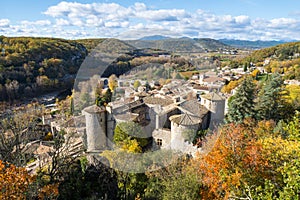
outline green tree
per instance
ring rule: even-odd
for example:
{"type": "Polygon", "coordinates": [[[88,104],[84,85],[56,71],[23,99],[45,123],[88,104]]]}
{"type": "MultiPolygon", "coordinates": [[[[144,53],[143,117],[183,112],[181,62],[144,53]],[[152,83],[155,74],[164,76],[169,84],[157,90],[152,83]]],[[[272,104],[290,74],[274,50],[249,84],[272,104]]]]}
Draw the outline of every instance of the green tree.
{"type": "Polygon", "coordinates": [[[226,122],[230,122],[241,123],[245,118],[249,117],[253,118],[255,115],[254,107],[255,89],[255,85],[253,82],[253,78],[249,76],[246,76],[238,88],[236,93],[233,97],[231,102],[229,102],[228,114],[227,115],[226,122]]]}
{"type": "Polygon", "coordinates": [[[151,87],[148,81],[147,80],[145,84],[146,91],[147,93],[150,89],[151,91],[151,87]]]}
{"type": "Polygon", "coordinates": [[[110,89],[111,88],[108,88],[103,96],[102,94],[97,96],[95,102],[97,106],[104,106],[108,103],[111,102],[112,97],[112,93],[110,89]]]}
{"type": "Polygon", "coordinates": [[[105,93],[104,96],[105,102],[107,103],[111,102],[112,96],[112,92],[110,88],[108,88],[105,93]]]}
{"type": "Polygon", "coordinates": [[[117,199],[118,191],[117,175],[114,170],[106,166],[100,162],[95,166],[93,165],[86,165],[82,164],[83,159],[77,160],[71,164],[70,170],[66,172],[63,176],[63,180],[59,183],[59,199],[113,199],[111,200],[117,199]]]}
{"type": "Polygon", "coordinates": [[[200,194],[201,180],[200,176],[197,172],[199,166],[193,165],[192,161],[188,159],[183,158],[179,158],[170,165],[165,168],[161,169],[157,171],[150,172],[147,174],[149,178],[148,182],[148,186],[146,190],[146,197],[150,199],[155,199],[170,200],[168,199],[193,200],[200,199],[200,194]]]}
{"type": "Polygon", "coordinates": [[[149,143],[148,139],[145,135],[142,129],[137,123],[131,122],[122,122],[118,124],[117,125],[115,129],[114,140],[114,141],[117,145],[118,146],[125,148],[127,150],[131,149],[130,148],[130,144],[134,145],[134,147],[136,143],[129,140],[136,140],[141,148],[145,147],[149,143]],[[124,147],[128,147],[128,149],[126,148],[124,147]]]}
{"type": "Polygon", "coordinates": [[[285,102],[284,95],[286,95],[286,91],[284,87],[282,78],[281,77],[278,73],[271,75],[268,80],[262,88],[258,94],[258,98],[255,110],[257,111],[257,119],[262,120],[268,120],[272,119],[276,121],[278,121],[284,117],[284,116],[287,117],[288,111],[289,110],[285,110],[287,107],[287,103],[285,102]]]}
{"type": "Polygon", "coordinates": [[[243,67],[243,71],[246,72],[247,72],[249,67],[249,63],[247,62],[245,62],[243,67]]]}

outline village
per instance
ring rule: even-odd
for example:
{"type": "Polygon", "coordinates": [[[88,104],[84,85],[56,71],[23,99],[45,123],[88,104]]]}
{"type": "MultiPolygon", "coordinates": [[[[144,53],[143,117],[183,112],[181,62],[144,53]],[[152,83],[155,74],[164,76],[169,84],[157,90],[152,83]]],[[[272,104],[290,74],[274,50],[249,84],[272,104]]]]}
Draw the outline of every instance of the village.
{"type": "MultiPolygon", "coordinates": [[[[113,150],[117,148],[114,141],[115,129],[118,124],[133,122],[141,128],[146,138],[151,138],[151,144],[147,146],[147,151],[170,150],[193,156],[201,152],[204,135],[208,133],[213,134],[223,123],[228,110],[228,103],[231,96],[235,94],[238,87],[234,87],[229,90],[223,89],[234,82],[238,85],[239,81],[245,75],[268,77],[267,67],[272,61],[272,57],[267,58],[258,66],[251,62],[246,65],[232,66],[228,63],[221,66],[221,59],[230,59],[244,56],[250,53],[246,50],[226,49],[221,48],[215,52],[173,54],[167,51],[149,50],[140,52],[136,50],[131,62],[137,65],[127,72],[117,77],[113,74],[109,77],[102,77],[98,72],[104,73],[103,64],[110,64],[116,57],[98,61],[98,57],[111,55],[103,49],[91,58],[94,62],[89,61],[83,64],[83,70],[77,77],[78,84],[74,84],[73,93],[68,100],[67,107],[59,106],[61,101],[55,100],[45,104],[42,114],[40,123],[34,128],[21,130],[23,137],[28,139],[22,143],[22,153],[34,156],[29,163],[26,159],[28,171],[33,173],[52,162],[53,152],[58,152],[59,156],[63,155],[77,157],[84,155],[92,159],[107,150],[113,150]],[[54,148],[54,141],[58,136],[64,138],[64,144],[54,148]],[[102,100],[109,89],[112,96],[107,100],[102,100]],[[113,82],[113,88],[109,85],[113,82]]],[[[298,80],[284,80],[285,85],[300,85],[298,80]]],[[[127,59],[123,54],[118,62],[120,66],[127,59]]],[[[8,132],[5,139],[9,140],[13,134],[8,132]]],[[[112,45],[119,46],[124,44],[116,42],[112,45]]],[[[293,58],[298,58],[299,54],[295,54],[293,58]]],[[[14,113],[6,110],[5,113],[14,113]]]]}
{"type": "MultiPolygon", "coordinates": [[[[248,127],[238,123],[234,124],[228,121],[233,113],[245,113],[232,110],[233,102],[238,103],[248,99],[248,95],[243,95],[247,81],[257,86],[269,84],[274,76],[273,71],[268,69],[270,58],[266,59],[257,66],[251,62],[241,64],[236,69],[224,62],[219,66],[216,59],[204,56],[200,58],[196,55],[189,59],[195,63],[183,62],[179,68],[174,60],[180,61],[180,57],[173,57],[166,54],[137,58],[139,65],[134,67],[130,71],[118,76],[114,74],[103,77],[95,72],[102,71],[103,62],[98,68],[90,66],[91,62],[86,63],[89,68],[82,70],[83,73],[78,75],[71,94],[63,99],[54,99],[49,95],[40,97],[43,101],[34,100],[25,106],[16,106],[11,110],[3,109],[13,117],[3,120],[3,125],[8,125],[0,143],[1,151],[10,152],[11,158],[16,160],[18,165],[23,166],[30,176],[42,176],[42,181],[53,181],[57,177],[64,177],[68,172],[74,170],[74,178],[84,181],[90,181],[90,179],[80,178],[80,173],[84,174],[97,172],[101,178],[109,169],[112,173],[126,174],[125,180],[132,175],[163,173],[176,165],[187,162],[198,162],[199,158],[212,155],[214,147],[222,143],[222,131],[226,131],[233,127],[234,137],[230,133],[226,139],[233,144],[240,138],[239,128],[248,127]],[[199,63],[194,59],[203,59],[199,63]]],[[[284,73],[277,73],[277,77],[283,77],[282,86],[290,89],[298,88],[300,84],[298,80],[286,78],[284,73]]],[[[258,125],[262,130],[257,129],[258,135],[273,122],[260,121],[258,125]]],[[[245,119],[244,123],[256,124],[251,117],[245,119]]],[[[172,178],[177,174],[170,174],[172,178]]],[[[98,185],[103,182],[99,179],[98,185]]]]}
{"type": "MultiPolygon", "coordinates": [[[[138,79],[127,78],[124,76],[116,79],[116,87],[114,92],[112,101],[104,106],[91,105],[82,109],[82,112],[69,118],[56,118],[49,114],[43,116],[42,121],[45,126],[51,131],[51,135],[55,136],[63,130],[66,143],[57,150],[62,154],[78,157],[84,155],[89,156],[91,161],[95,157],[99,157],[100,153],[106,150],[112,150],[115,148],[114,139],[114,131],[117,124],[124,122],[133,122],[139,125],[147,137],[152,138],[151,151],[156,151],[162,149],[177,151],[188,155],[195,156],[197,152],[201,152],[202,138],[196,138],[200,131],[209,131],[212,133],[223,123],[227,111],[228,99],[235,93],[235,89],[229,94],[222,93],[221,90],[225,83],[232,80],[238,80],[245,74],[249,73],[257,68],[253,66],[247,73],[242,68],[232,69],[226,67],[222,69],[212,70],[201,73],[195,74],[188,80],[175,78],[162,85],[156,81],[149,81],[138,79]]],[[[27,169],[33,173],[38,169],[51,161],[50,155],[53,150],[53,145],[49,142],[39,140],[35,140],[26,145],[25,151],[29,151],[35,154],[35,161],[28,164],[27,169]]],[[[103,88],[104,93],[109,88],[108,83],[108,78],[99,78],[98,82],[103,88]]],[[[57,110],[57,104],[52,104],[48,106],[53,112],[57,110]]],[[[264,73],[263,68],[258,68],[261,72],[264,73]]]]}

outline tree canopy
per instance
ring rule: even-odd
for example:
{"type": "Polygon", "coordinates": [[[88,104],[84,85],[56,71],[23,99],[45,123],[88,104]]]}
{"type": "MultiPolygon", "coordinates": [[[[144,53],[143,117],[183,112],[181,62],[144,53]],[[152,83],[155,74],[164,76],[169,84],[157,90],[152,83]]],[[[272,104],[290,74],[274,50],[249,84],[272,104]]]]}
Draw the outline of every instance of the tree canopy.
{"type": "Polygon", "coordinates": [[[255,85],[253,82],[253,78],[249,76],[248,76],[243,79],[243,80],[238,88],[237,87],[236,93],[232,98],[232,99],[229,103],[228,108],[229,106],[226,121],[229,122],[235,122],[239,123],[243,121],[244,119],[248,117],[253,118],[255,115],[254,107],[255,89],[255,85]]]}

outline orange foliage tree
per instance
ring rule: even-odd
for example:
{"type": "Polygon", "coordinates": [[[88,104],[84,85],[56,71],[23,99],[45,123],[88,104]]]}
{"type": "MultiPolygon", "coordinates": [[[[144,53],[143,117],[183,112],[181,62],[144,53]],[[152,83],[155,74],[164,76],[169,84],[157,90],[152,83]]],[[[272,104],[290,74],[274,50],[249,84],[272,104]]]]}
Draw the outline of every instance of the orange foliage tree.
{"type": "Polygon", "coordinates": [[[205,147],[209,149],[208,153],[199,155],[195,163],[199,166],[198,171],[201,176],[202,186],[200,190],[202,199],[300,199],[300,136],[299,113],[297,113],[291,122],[278,124],[271,120],[255,122],[246,118],[243,124],[227,124],[222,127],[218,133],[213,135],[215,138],[213,145],[210,143],[211,148],[205,147]]]}
{"type": "Polygon", "coordinates": [[[202,176],[202,182],[201,195],[203,199],[216,199],[251,198],[251,186],[264,185],[264,178],[266,177],[265,170],[266,164],[260,153],[262,150],[262,146],[258,141],[258,137],[261,131],[272,131],[272,129],[265,128],[267,123],[268,127],[272,126],[272,122],[262,122],[255,126],[253,121],[246,119],[243,124],[233,124],[233,123],[225,125],[220,131],[219,135],[213,147],[209,153],[202,155],[200,155],[197,161],[199,164],[199,171],[202,176]]]}
{"type": "Polygon", "coordinates": [[[35,178],[33,176],[29,175],[27,171],[23,168],[17,167],[11,164],[5,163],[0,160],[0,199],[26,199],[26,196],[28,192],[30,185],[34,182],[35,178]]]}
{"type": "Polygon", "coordinates": [[[50,184],[42,186],[43,185],[38,184],[36,177],[29,174],[25,168],[20,167],[16,167],[15,165],[4,162],[0,160],[0,200],[23,199],[37,199],[35,198],[42,199],[56,199],[58,195],[58,184],[50,184]]]}

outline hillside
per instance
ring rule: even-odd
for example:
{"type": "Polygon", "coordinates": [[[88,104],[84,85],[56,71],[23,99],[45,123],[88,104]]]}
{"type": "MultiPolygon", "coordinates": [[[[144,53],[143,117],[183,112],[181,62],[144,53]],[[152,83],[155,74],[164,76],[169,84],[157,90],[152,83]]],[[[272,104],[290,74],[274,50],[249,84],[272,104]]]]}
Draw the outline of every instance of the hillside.
{"type": "Polygon", "coordinates": [[[82,39],[74,40],[74,41],[79,43],[83,45],[88,51],[89,52],[95,48],[106,39],[102,38],[96,38],[92,39],[92,38],[90,39],[82,39]]]}
{"type": "Polygon", "coordinates": [[[215,51],[219,49],[233,48],[231,46],[217,40],[212,39],[208,38],[201,38],[199,39],[193,39],[204,49],[206,49],[210,51],[215,51]]]}
{"type": "MultiPolygon", "coordinates": [[[[103,77],[109,77],[112,73],[118,76],[126,72],[131,69],[131,65],[130,65],[129,61],[132,60],[136,51],[136,48],[130,45],[123,41],[115,39],[106,39],[101,41],[95,48],[88,50],[91,51],[82,64],[80,70],[77,75],[77,79],[82,79],[84,80],[96,74],[100,75],[103,77]]],[[[86,40],[82,42],[89,41],[89,45],[91,40],[86,40]]]]}
{"type": "MultiPolygon", "coordinates": [[[[101,74],[106,77],[112,74],[120,75],[130,70],[143,61],[145,56],[157,56],[161,54],[166,54],[179,53],[216,51],[220,49],[230,49],[231,47],[216,40],[207,38],[196,39],[186,38],[164,38],[157,40],[152,40],[160,37],[156,36],[145,38],[142,40],[137,40],[123,41],[115,39],[88,39],[70,40],[50,38],[14,37],[8,37],[0,36],[0,100],[7,100],[11,101],[23,97],[32,97],[49,92],[72,88],[75,77],[82,63],[89,69],[80,73],[84,79],[90,75],[86,73],[101,74]],[[99,70],[99,63],[105,61],[98,55],[103,55],[107,57],[105,63],[101,63],[102,68],[99,70]],[[94,53],[88,58],[94,57],[86,62],[85,58],[89,53],[94,53]]],[[[260,64],[267,58],[273,58],[268,70],[276,70],[277,63],[273,64],[275,60],[279,62],[289,60],[283,63],[287,69],[300,63],[297,56],[300,51],[300,42],[292,42],[256,51],[249,56],[243,59],[242,62],[251,62],[260,64]]],[[[182,59],[173,60],[176,65],[178,70],[192,69],[192,66],[182,59]]],[[[163,64],[169,62],[166,58],[154,58],[150,61],[163,64]]],[[[298,77],[296,69],[290,77],[298,77]]]]}
{"type": "Polygon", "coordinates": [[[140,40],[159,40],[170,39],[170,37],[168,37],[160,35],[153,35],[151,36],[146,36],[139,39],[140,40]]]}
{"type": "MultiPolygon", "coordinates": [[[[80,77],[84,78],[90,77],[94,74],[102,74],[105,78],[113,74],[120,75],[135,67],[139,60],[132,61],[135,57],[139,57],[165,54],[169,52],[151,49],[152,45],[146,45],[147,49],[139,50],[133,45],[124,41],[113,39],[90,39],[70,40],[50,38],[18,37],[9,37],[1,36],[0,39],[0,101],[7,101],[12,102],[16,99],[37,97],[42,94],[73,88],[75,78],[81,65],[85,66],[80,73],[80,77]],[[90,54],[89,59],[86,59],[88,54],[90,54]]],[[[167,45],[163,44],[162,47],[181,48],[185,50],[189,50],[191,44],[193,48],[199,48],[193,44],[181,40],[179,41],[173,41],[167,45]]],[[[179,67],[186,65],[186,63],[175,59],[175,62],[179,62],[179,67]]],[[[162,61],[167,63],[167,60],[162,61]]],[[[162,62],[160,58],[159,62],[162,62]]]]}
{"type": "Polygon", "coordinates": [[[205,39],[207,38],[201,39],[181,38],[175,39],[177,38],[164,38],[166,39],[156,40],[133,40],[125,41],[129,44],[137,48],[142,48],[140,49],[146,48],[159,49],[177,53],[195,52],[199,53],[207,51],[215,51],[219,49],[220,48],[228,48],[229,46],[222,43],[216,40],[210,39],[205,39]]]}
{"type": "Polygon", "coordinates": [[[267,41],[255,40],[257,41],[241,40],[225,39],[221,39],[217,41],[219,41],[227,45],[238,48],[255,49],[260,49],[274,46],[285,43],[284,41],[267,41]]]}
{"type": "Polygon", "coordinates": [[[248,56],[248,60],[250,58],[255,62],[261,62],[265,60],[265,58],[267,58],[271,57],[278,60],[283,61],[283,60],[296,58],[298,56],[296,55],[300,53],[300,42],[292,42],[288,43],[282,44],[279,45],[254,51],[253,53],[248,56]]]}
{"type": "Polygon", "coordinates": [[[253,53],[241,60],[241,64],[249,63],[251,62],[258,66],[264,66],[265,70],[269,73],[277,72],[284,75],[284,79],[293,79],[300,80],[300,42],[290,42],[292,43],[287,43],[268,48],[263,49],[254,51],[253,53]]]}
{"type": "Polygon", "coordinates": [[[47,92],[69,88],[72,83],[72,75],[74,77],[87,54],[87,50],[85,46],[75,41],[61,39],[47,38],[17,37],[8,37],[0,36],[0,43],[1,54],[0,59],[0,100],[10,100],[17,99],[21,97],[30,97],[47,92]]]}

